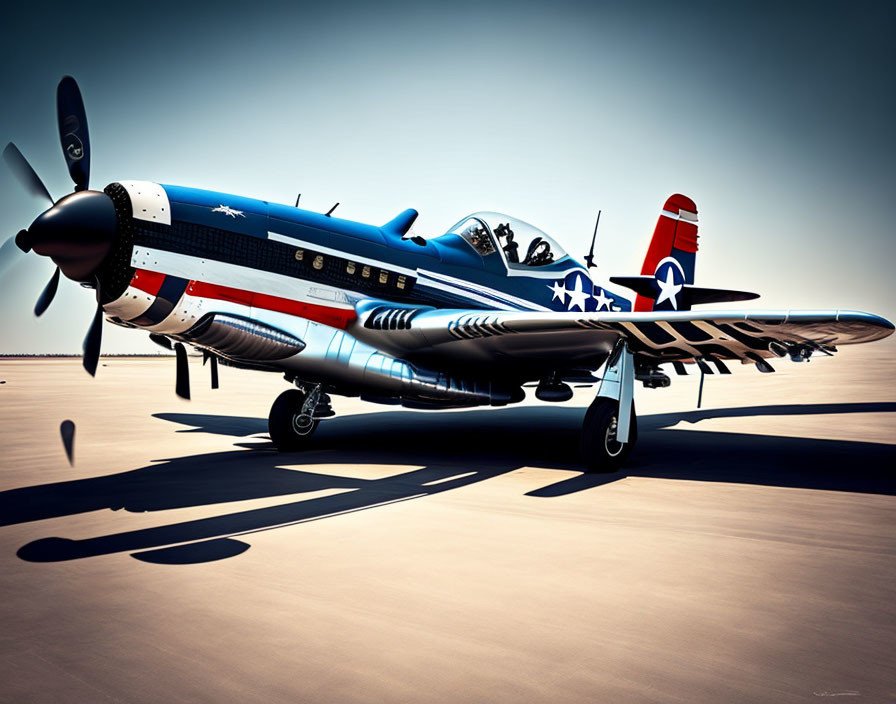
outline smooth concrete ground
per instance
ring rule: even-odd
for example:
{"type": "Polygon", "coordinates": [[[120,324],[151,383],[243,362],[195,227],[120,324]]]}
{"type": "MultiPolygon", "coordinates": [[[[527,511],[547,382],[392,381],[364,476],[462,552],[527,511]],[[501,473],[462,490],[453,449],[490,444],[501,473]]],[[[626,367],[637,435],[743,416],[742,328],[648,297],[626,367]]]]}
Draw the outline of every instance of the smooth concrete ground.
{"type": "Polygon", "coordinates": [[[695,411],[697,376],[674,380],[670,390],[637,390],[641,442],[626,471],[609,477],[578,472],[577,432],[592,392],[581,390],[572,406],[532,404],[504,409],[428,414],[335,398],[338,417],[322,424],[316,448],[298,456],[275,454],[266,435],[267,407],[286,385],[278,376],[221,369],[222,389],[212,392],[199,360],[192,360],[194,401],[174,397],[174,360],[104,360],[94,381],[73,360],[0,361],[0,661],[0,698],[4,701],[250,702],[802,702],[837,696],[875,702],[896,699],[896,473],[896,393],[891,340],[800,365],[780,361],[774,376],[748,368],[706,379],[704,410],[695,411]],[[64,418],[76,421],[76,465],[68,467],[58,434],[64,418]]]}

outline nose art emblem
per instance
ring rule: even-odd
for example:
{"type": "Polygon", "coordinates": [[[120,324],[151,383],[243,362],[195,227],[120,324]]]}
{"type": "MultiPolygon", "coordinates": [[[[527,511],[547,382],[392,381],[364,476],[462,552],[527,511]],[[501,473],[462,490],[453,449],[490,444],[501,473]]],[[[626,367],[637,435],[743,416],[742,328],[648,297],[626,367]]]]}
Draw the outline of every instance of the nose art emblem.
{"type": "Polygon", "coordinates": [[[238,217],[245,217],[243,211],[233,209],[228,206],[222,204],[215,208],[213,208],[211,212],[219,212],[229,216],[235,219],[238,217]]]}

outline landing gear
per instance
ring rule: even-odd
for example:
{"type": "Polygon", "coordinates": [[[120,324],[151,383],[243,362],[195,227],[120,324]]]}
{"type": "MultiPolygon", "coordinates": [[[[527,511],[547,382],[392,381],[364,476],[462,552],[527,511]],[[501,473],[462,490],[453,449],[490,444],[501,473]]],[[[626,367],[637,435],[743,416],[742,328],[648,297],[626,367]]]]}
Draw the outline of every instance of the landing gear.
{"type": "Polygon", "coordinates": [[[581,452],[587,471],[606,473],[617,471],[626,460],[637,439],[637,421],[634,408],[633,393],[635,376],[634,359],[625,342],[620,340],[607,362],[597,396],[590,406],[583,423],[581,443],[581,452]]]}
{"type": "Polygon", "coordinates": [[[625,462],[637,439],[637,421],[633,403],[631,407],[629,431],[627,441],[621,441],[619,431],[619,403],[609,398],[596,397],[587,412],[583,423],[581,441],[581,452],[587,471],[598,473],[611,473],[617,471],[625,462]]]}
{"type": "Polygon", "coordinates": [[[314,414],[321,399],[320,386],[315,386],[306,391],[298,389],[291,389],[284,392],[276,399],[270,411],[268,423],[270,437],[280,452],[298,451],[306,448],[319,423],[319,418],[314,414]]]}

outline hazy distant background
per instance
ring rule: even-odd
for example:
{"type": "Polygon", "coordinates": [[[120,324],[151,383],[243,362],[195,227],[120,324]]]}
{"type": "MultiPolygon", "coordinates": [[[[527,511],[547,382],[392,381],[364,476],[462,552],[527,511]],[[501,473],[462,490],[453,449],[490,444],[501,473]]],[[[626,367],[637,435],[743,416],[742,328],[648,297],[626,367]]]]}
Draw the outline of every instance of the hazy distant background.
{"type": "MultiPolygon", "coordinates": [[[[127,178],[201,187],[288,203],[301,191],[303,207],[324,210],[341,200],[338,216],[382,224],[407,206],[420,210],[416,233],[438,234],[469,211],[487,209],[509,212],[550,232],[576,257],[585,254],[598,207],[603,209],[597,257],[604,274],[637,274],[660,206],[676,190],[694,197],[701,214],[697,283],[761,291],[761,307],[859,308],[896,318],[890,271],[896,264],[893,228],[896,78],[896,4],[887,2],[695,3],[452,3],[319,3],[307,8],[294,3],[86,3],[6,8],[0,31],[0,141],[15,140],[57,198],[71,190],[55,129],[55,85],[65,72],[76,76],[84,93],[92,140],[92,187],[127,178]]],[[[53,269],[49,259],[27,256],[1,281],[0,352],[78,352],[93,312],[92,294],[65,280],[50,311],[37,321],[30,309],[53,269]]],[[[29,224],[41,209],[0,164],[0,222],[4,237],[29,224]]],[[[105,326],[104,352],[158,351],[145,334],[105,326]]]]}

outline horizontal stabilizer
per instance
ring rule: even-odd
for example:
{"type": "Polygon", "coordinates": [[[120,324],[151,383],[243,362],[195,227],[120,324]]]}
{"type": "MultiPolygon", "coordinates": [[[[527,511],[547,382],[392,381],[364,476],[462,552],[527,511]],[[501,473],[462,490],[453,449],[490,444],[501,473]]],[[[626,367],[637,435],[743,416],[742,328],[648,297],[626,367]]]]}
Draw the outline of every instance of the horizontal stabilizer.
{"type": "Polygon", "coordinates": [[[641,276],[613,276],[609,278],[611,282],[628,288],[634,291],[639,295],[651,298],[655,297],[655,278],[652,276],[643,275],[641,276]]]}
{"type": "MultiPolygon", "coordinates": [[[[681,286],[680,301],[677,306],[677,310],[688,310],[691,306],[699,304],[744,301],[759,298],[759,294],[751,292],[711,288],[706,288],[685,284],[681,286]]],[[[611,282],[633,290],[639,295],[651,299],[656,298],[659,292],[656,277],[643,275],[641,276],[618,276],[610,277],[611,282]]]]}
{"type": "Polygon", "coordinates": [[[730,302],[752,300],[756,299],[760,297],[759,293],[723,289],[707,288],[685,285],[684,292],[687,299],[691,305],[713,303],[730,302]]]}
{"type": "Polygon", "coordinates": [[[384,225],[382,229],[403,237],[409,230],[418,216],[418,212],[413,209],[407,209],[384,225]]]}

